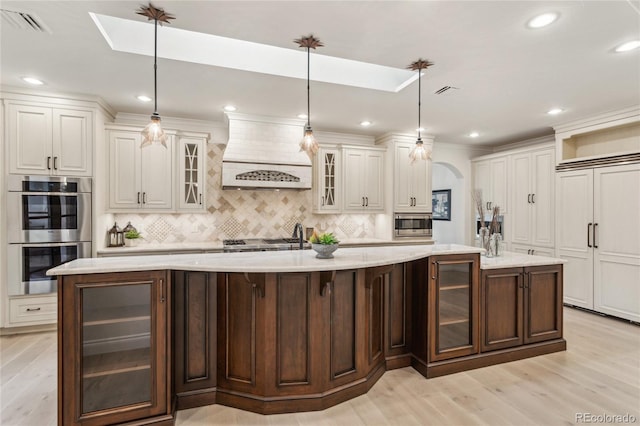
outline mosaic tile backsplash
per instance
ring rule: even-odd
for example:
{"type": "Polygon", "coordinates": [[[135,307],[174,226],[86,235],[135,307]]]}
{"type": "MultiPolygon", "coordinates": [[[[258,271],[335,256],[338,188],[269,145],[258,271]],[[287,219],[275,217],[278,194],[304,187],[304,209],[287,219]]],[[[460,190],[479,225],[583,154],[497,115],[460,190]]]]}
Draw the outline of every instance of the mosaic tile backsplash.
{"type": "Polygon", "coordinates": [[[115,214],[115,221],[123,228],[129,221],[144,235],[141,244],[154,243],[214,242],[229,238],[274,237],[291,236],[295,223],[300,222],[305,228],[312,227],[321,232],[332,232],[339,238],[373,238],[375,233],[375,214],[316,215],[312,211],[312,191],[282,190],[221,190],[222,156],[225,144],[207,144],[206,198],[207,206],[207,213],[161,214],[128,213],[115,214]]]}

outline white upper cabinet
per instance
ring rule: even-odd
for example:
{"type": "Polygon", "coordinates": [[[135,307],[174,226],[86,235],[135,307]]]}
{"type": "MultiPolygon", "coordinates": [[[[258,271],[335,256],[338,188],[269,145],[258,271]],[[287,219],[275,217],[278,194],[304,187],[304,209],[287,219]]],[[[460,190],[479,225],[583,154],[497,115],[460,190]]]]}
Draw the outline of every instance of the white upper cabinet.
{"type": "Polygon", "coordinates": [[[482,194],[482,199],[485,205],[485,210],[489,215],[494,207],[499,206],[501,214],[508,212],[508,174],[509,160],[507,155],[499,157],[473,161],[474,189],[479,189],[482,194]]]}
{"type": "Polygon", "coordinates": [[[108,138],[109,146],[109,210],[114,211],[145,210],[162,211],[174,211],[173,161],[174,137],[170,134],[167,142],[168,148],[154,145],[140,149],[141,138],[140,129],[130,130],[110,130],[108,138]]]}
{"type": "Polygon", "coordinates": [[[432,212],[431,191],[431,160],[410,162],[409,154],[414,147],[414,143],[395,143],[394,154],[394,212],[398,213],[409,212],[432,212]]]}
{"type": "Polygon", "coordinates": [[[10,173],[19,174],[53,175],[68,176],[92,176],[93,120],[93,112],[88,110],[53,108],[42,106],[21,104],[8,101],[7,106],[7,121],[9,140],[9,163],[10,173]]]}
{"type": "Polygon", "coordinates": [[[206,141],[206,137],[188,136],[177,136],[177,143],[178,179],[177,185],[178,209],[180,211],[202,212],[206,211],[206,201],[205,197],[206,191],[205,171],[206,151],[205,153],[206,141]]]}
{"type": "Polygon", "coordinates": [[[370,149],[350,147],[343,150],[343,176],[345,176],[343,188],[344,188],[344,196],[343,211],[366,211],[370,212],[377,211],[384,211],[384,196],[383,192],[384,172],[384,150],[380,149],[370,149]]]}
{"type": "Polygon", "coordinates": [[[555,243],[554,234],[554,206],[555,166],[554,149],[550,148],[531,152],[518,153],[511,156],[512,177],[511,210],[510,220],[511,224],[511,242],[515,244],[522,244],[541,247],[553,247],[555,243]]]}
{"type": "Polygon", "coordinates": [[[341,176],[342,171],[341,166],[341,149],[334,147],[321,147],[314,158],[313,191],[313,203],[314,213],[339,213],[341,210],[342,181],[341,176]]]}

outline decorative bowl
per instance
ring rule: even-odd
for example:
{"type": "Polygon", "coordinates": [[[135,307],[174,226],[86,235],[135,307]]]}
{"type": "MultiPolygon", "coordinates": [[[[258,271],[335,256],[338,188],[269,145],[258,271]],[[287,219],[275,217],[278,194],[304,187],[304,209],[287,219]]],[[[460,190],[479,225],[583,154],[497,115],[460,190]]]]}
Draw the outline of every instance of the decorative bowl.
{"type": "Polygon", "coordinates": [[[329,259],[334,257],[332,253],[338,249],[339,244],[320,244],[312,243],[312,249],[317,252],[316,258],[323,259],[329,259]]]}

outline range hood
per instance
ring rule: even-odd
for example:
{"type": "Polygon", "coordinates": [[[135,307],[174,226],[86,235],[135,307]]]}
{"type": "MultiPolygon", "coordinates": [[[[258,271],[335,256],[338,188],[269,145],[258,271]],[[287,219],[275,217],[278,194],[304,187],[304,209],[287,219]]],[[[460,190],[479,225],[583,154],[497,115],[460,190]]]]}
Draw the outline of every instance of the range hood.
{"type": "Polygon", "coordinates": [[[285,119],[227,112],[229,138],[223,155],[222,170],[222,189],[242,188],[253,189],[311,189],[312,179],[312,169],[311,160],[305,152],[300,151],[299,143],[303,136],[305,120],[285,119]]]}

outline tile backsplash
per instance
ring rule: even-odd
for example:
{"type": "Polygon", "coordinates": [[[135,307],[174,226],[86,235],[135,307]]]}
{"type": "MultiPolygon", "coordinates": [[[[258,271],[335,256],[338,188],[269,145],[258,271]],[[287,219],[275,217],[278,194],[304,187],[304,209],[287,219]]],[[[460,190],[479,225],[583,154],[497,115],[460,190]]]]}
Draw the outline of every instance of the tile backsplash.
{"type": "Polygon", "coordinates": [[[312,227],[321,232],[332,232],[339,238],[373,238],[375,233],[375,215],[371,214],[317,215],[312,212],[312,190],[299,191],[295,190],[221,190],[222,154],[225,148],[225,144],[207,144],[207,154],[206,193],[207,213],[157,214],[135,213],[122,213],[114,215],[116,221],[122,228],[130,221],[143,235],[142,244],[151,243],[214,242],[229,238],[276,237],[291,235],[296,222],[302,223],[304,227],[312,227]]]}

